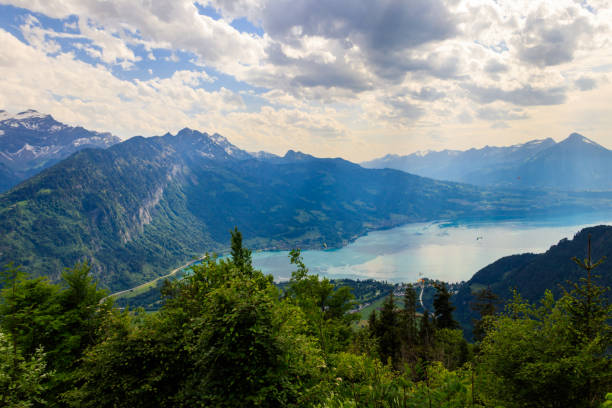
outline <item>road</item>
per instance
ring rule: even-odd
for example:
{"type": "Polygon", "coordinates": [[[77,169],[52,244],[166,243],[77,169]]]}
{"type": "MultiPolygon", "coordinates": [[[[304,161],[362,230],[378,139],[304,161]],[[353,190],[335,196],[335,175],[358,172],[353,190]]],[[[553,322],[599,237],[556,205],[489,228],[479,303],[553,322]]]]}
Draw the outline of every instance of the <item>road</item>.
{"type": "Polygon", "coordinates": [[[159,280],[168,278],[174,275],[179,271],[197,262],[201,261],[205,257],[202,257],[196,260],[193,260],[179,267],[174,269],[169,273],[153,280],[142,284],[132,288],[113,293],[101,300],[102,301],[107,298],[112,297],[117,297],[125,293],[132,292],[145,287],[150,286],[159,280]]]}

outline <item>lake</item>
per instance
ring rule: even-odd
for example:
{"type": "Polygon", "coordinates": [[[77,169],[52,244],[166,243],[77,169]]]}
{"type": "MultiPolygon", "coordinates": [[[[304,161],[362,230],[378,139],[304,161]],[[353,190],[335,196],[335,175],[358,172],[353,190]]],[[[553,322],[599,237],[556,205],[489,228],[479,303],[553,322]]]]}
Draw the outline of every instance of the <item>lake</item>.
{"type": "MultiPolygon", "coordinates": [[[[324,250],[307,250],[302,252],[304,262],[311,272],[331,278],[372,279],[394,282],[413,282],[422,277],[453,282],[467,280],[480,269],[504,256],[528,252],[543,252],[563,238],[571,238],[580,230],[588,226],[612,223],[612,214],[587,214],[558,218],[484,222],[440,222],[409,224],[386,230],[371,232],[340,249],[324,250]]],[[[289,279],[294,268],[289,262],[288,251],[264,251],[253,254],[253,265],[265,273],[272,274],[277,282],[289,279]]]]}

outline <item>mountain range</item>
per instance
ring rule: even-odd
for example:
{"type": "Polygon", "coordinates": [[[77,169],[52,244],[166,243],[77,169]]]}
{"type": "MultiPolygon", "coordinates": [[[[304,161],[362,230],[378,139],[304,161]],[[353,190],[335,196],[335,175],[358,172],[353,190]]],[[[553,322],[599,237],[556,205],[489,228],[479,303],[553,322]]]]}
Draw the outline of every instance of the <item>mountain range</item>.
{"type": "Polygon", "coordinates": [[[612,190],[612,151],[577,133],[573,133],[564,140],[557,143],[551,138],[531,141],[524,144],[505,147],[486,147],[479,149],[470,149],[465,151],[449,150],[414,153],[406,156],[389,155],[360,164],[367,168],[393,168],[430,178],[468,183],[483,186],[495,186],[517,188],[544,188],[571,191],[598,190],[612,190]]]}
{"type": "Polygon", "coordinates": [[[390,169],[367,169],[342,159],[322,159],[290,150],[285,156],[263,155],[254,156],[232,144],[222,136],[184,129],[176,134],[148,138],[135,137],[105,149],[83,149],[21,183],[0,197],[0,264],[15,262],[31,273],[58,277],[62,269],[80,260],[90,260],[100,282],[113,290],[127,288],[155,277],[206,252],[227,249],[230,229],[237,225],[245,237],[245,245],[254,249],[273,249],[339,247],[370,230],[396,226],[404,223],[438,219],[520,217],[553,212],[578,211],[609,207],[610,197],[588,197],[536,192],[509,192],[429,179],[390,169]]]}
{"type": "Polygon", "coordinates": [[[67,157],[78,150],[95,147],[100,148],[106,148],[120,141],[119,138],[108,133],[101,133],[87,130],[81,127],[72,127],[56,121],[51,115],[42,114],[34,110],[29,110],[12,115],[0,109],[0,192],[5,191],[24,180],[67,157]]]}

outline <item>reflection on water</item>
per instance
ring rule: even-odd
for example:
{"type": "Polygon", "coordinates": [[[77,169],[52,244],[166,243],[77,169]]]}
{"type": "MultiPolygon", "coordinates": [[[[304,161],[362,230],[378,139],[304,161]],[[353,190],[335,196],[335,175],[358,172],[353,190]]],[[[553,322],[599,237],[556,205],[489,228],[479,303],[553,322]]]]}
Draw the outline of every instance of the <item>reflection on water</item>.
{"type": "MultiPolygon", "coordinates": [[[[563,238],[571,238],[584,227],[602,224],[612,224],[612,215],[591,214],[587,215],[548,219],[515,221],[483,222],[450,222],[410,224],[388,230],[372,232],[343,248],[334,250],[313,250],[303,251],[304,262],[312,273],[333,278],[373,279],[397,282],[415,282],[420,274],[429,278],[451,281],[467,280],[478,270],[503,256],[528,252],[543,252],[563,238]]],[[[253,253],[253,263],[255,267],[273,275],[276,281],[289,279],[294,268],[289,264],[287,251],[253,253]]]]}

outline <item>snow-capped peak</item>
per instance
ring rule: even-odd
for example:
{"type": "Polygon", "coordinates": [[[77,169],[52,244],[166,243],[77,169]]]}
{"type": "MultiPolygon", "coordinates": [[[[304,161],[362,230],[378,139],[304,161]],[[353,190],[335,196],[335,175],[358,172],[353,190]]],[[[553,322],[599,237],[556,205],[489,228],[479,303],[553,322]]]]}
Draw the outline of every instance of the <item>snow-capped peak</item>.
{"type": "Polygon", "coordinates": [[[571,133],[565,140],[559,143],[583,143],[590,144],[596,146],[602,146],[597,143],[587,138],[580,134],[576,133],[571,133]]]}
{"type": "Polygon", "coordinates": [[[28,109],[28,110],[21,112],[14,116],[14,119],[18,120],[33,119],[46,118],[51,115],[48,115],[42,114],[37,111],[32,109],[28,109]]]}
{"type": "Polygon", "coordinates": [[[428,154],[432,153],[432,150],[419,150],[414,153],[416,156],[421,157],[427,156],[428,154]]]}

